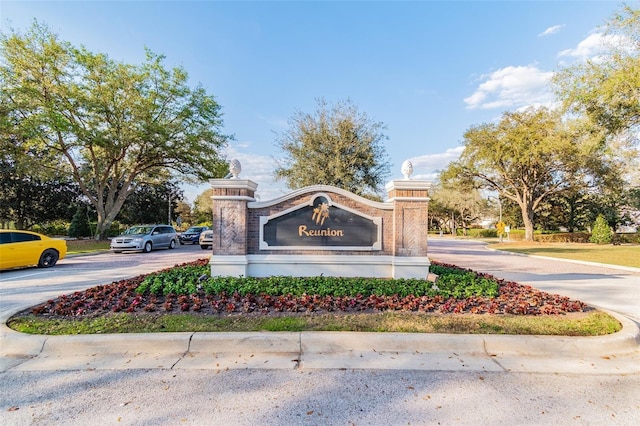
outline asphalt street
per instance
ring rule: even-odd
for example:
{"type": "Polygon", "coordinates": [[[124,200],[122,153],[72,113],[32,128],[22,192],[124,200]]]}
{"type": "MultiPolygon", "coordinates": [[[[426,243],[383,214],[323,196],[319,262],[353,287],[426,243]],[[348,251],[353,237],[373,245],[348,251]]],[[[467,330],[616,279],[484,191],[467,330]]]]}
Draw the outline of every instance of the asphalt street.
{"type": "MultiPolygon", "coordinates": [[[[299,424],[330,425],[449,424],[472,425],[495,423],[522,425],[607,424],[640,425],[640,353],[636,344],[630,354],[616,354],[616,337],[546,339],[539,337],[498,336],[494,338],[474,336],[338,333],[227,335],[221,333],[174,335],[96,336],[96,340],[81,336],[26,336],[36,347],[32,358],[13,358],[4,346],[0,381],[0,425],[84,425],[91,424],[170,425],[179,424],[212,425],[299,424]]],[[[430,258],[479,270],[578,299],[638,319],[640,272],[509,255],[488,250],[474,242],[433,239],[430,243],[430,258]]],[[[0,273],[0,313],[3,317],[57,295],[203,257],[200,248],[183,246],[175,250],[140,254],[104,254],[66,259],[50,271],[33,269],[0,273]]],[[[10,341],[4,329],[0,347],[10,341]]]]}
{"type": "Polygon", "coordinates": [[[436,237],[429,240],[429,260],[449,263],[479,271],[489,273],[497,277],[528,285],[550,293],[559,294],[580,300],[591,305],[620,313],[640,323],[640,269],[590,264],[586,262],[568,262],[562,260],[519,255],[501,251],[487,250],[486,244],[480,242],[436,237]]]}
{"type": "Polygon", "coordinates": [[[165,249],[153,251],[149,253],[127,252],[117,254],[109,252],[85,255],[72,255],[58,262],[55,267],[44,269],[34,268],[0,271],[0,321],[4,321],[16,312],[60,295],[127,278],[159,270],[210,256],[210,251],[201,249],[198,245],[180,245],[174,250],[165,249]]]}

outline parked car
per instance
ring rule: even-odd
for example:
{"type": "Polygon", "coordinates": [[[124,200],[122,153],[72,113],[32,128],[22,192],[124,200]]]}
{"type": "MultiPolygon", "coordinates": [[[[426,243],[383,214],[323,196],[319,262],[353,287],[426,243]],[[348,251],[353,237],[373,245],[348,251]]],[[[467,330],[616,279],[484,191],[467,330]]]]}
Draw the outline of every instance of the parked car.
{"type": "Polygon", "coordinates": [[[202,249],[207,249],[211,247],[213,242],[213,231],[209,229],[204,231],[200,234],[199,240],[199,244],[202,249]]]}
{"type": "Polygon", "coordinates": [[[154,249],[163,248],[174,249],[179,242],[178,236],[174,228],[168,225],[137,225],[129,228],[123,233],[111,239],[110,249],[115,253],[120,253],[123,251],[141,251],[147,253],[154,249]]]}
{"type": "Polygon", "coordinates": [[[179,235],[180,243],[181,245],[188,244],[199,244],[199,238],[202,232],[210,228],[206,226],[192,226],[184,232],[179,235]]]}
{"type": "Polygon", "coordinates": [[[37,233],[29,231],[15,230],[0,230],[0,269],[6,269],[31,266],[36,265],[42,268],[52,267],[56,265],[57,261],[64,258],[67,253],[67,245],[65,240],[53,238],[37,233]]]}

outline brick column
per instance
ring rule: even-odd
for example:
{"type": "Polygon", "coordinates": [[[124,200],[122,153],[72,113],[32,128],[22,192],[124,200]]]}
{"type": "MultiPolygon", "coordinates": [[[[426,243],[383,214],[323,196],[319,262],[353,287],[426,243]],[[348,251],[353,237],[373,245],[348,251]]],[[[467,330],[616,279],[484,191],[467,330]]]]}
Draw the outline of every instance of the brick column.
{"type": "Polygon", "coordinates": [[[248,246],[247,240],[248,234],[248,212],[247,203],[255,200],[254,196],[258,185],[251,180],[235,179],[210,179],[212,190],[212,219],[213,241],[212,245],[213,255],[211,261],[212,275],[222,275],[233,276],[246,275],[246,268],[247,262],[246,258],[248,246]]]}
{"type": "Polygon", "coordinates": [[[392,202],[394,206],[393,215],[393,239],[392,254],[395,258],[394,278],[422,276],[421,268],[424,268],[424,278],[428,273],[428,267],[430,263],[427,257],[428,219],[428,192],[431,187],[430,181],[410,180],[406,179],[390,181],[386,186],[388,194],[388,202],[392,202]],[[411,271],[402,272],[409,266],[411,271]]]}

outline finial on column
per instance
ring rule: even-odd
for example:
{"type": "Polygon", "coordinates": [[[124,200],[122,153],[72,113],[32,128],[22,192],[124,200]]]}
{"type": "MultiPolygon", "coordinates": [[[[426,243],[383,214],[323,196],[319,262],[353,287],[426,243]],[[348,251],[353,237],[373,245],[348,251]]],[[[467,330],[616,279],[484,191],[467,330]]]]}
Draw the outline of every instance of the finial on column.
{"type": "Polygon", "coordinates": [[[413,172],[413,167],[412,163],[408,160],[406,160],[402,163],[401,170],[405,180],[409,180],[411,175],[413,172]]]}
{"type": "Polygon", "coordinates": [[[236,159],[234,159],[229,163],[229,168],[231,176],[232,175],[231,179],[239,179],[239,175],[241,171],[241,166],[240,162],[236,159]]]}

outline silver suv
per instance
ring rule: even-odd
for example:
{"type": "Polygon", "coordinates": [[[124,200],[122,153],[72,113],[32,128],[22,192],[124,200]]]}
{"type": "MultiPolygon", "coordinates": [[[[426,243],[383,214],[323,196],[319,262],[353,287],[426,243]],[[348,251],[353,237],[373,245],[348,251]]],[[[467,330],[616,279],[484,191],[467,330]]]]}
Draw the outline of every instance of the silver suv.
{"type": "Polygon", "coordinates": [[[147,253],[154,249],[163,248],[174,249],[179,242],[177,233],[172,226],[164,225],[141,225],[131,227],[121,234],[111,239],[110,249],[115,253],[120,253],[123,251],[141,251],[147,253]]]}

